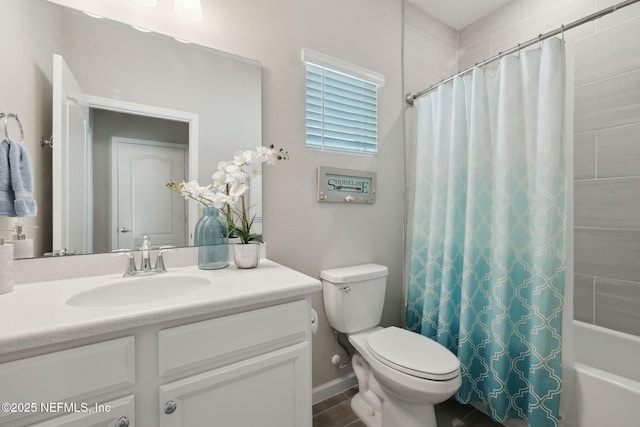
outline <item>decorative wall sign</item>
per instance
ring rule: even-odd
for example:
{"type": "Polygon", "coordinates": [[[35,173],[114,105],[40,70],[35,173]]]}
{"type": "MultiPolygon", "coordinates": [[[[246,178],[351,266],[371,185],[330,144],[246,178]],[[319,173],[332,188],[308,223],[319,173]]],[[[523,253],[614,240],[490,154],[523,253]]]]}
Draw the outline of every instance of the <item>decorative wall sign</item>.
{"type": "Polygon", "coordinates": [[[376,173],[324,167],[318,167],[318,201],[323,202],[361,203],[370,204],[375,202],[376,192],[376,173]]]}

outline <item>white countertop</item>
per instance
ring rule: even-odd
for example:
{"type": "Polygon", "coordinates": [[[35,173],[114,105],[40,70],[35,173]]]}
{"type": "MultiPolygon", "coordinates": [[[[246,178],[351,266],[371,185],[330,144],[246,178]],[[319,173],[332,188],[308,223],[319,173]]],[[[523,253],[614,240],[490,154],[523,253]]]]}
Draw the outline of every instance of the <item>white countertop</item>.
{"type": "Polygon", "coordinates": [[[0,354],[8,353],[162,322],[229,310],[306,296],[321,289],[321,283],[315,279],[270,261],[263,259],[257,269],[239,270],[232,264],[226,268],[218,270],[199,270],[196,266],[173,268],[162,275],[189,275],[205,277],[211,280],[211,285],[184,295],[142,303],[111,307],[78,307],[65,304],[68,299],[78,293],[117,281],[133,280],[137,278],[122,278],[121,273],[115,274],[16,285],[11,293],[0,295],[0,354]]]}

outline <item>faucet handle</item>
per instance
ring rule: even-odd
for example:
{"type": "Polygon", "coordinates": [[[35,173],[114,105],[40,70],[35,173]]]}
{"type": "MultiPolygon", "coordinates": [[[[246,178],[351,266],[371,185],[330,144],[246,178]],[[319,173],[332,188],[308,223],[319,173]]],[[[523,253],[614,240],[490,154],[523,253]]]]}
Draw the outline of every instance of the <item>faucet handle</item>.
{"type": "Polygon", "coordinates": [[[156,263],[154,269],[155,271],[160,272],[165,272],[167,271],[164,263],[164,259],[163,254],[167,252],[176,252],[176,246],[172,245],[168,245],[166,246],[161,246],[158,251],[156,259],[156,263]]]}
{"type": "Polygon", "coordinates": [[[112,256],[127,256],[128,259],[123,277],[127,277],[132,275],[139,270],[137,269],[133,252],[129,249],[116,249],[112,251],[112,256]]]}

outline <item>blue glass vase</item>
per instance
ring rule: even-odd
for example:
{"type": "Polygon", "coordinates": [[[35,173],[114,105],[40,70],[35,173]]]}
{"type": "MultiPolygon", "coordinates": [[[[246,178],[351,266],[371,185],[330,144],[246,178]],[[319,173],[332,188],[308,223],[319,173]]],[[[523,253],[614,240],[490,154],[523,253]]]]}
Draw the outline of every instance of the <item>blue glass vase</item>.
{"type": "Polygon", "coordinates": [[[228,266],[229,250],[229,246],[227,226],[221,217],[219,210],[213,207],[204,207],[202,215],[195,226],[194,235],[194,243],[198,248],[198,267],[205,270],[220,269],[228,266]]]}

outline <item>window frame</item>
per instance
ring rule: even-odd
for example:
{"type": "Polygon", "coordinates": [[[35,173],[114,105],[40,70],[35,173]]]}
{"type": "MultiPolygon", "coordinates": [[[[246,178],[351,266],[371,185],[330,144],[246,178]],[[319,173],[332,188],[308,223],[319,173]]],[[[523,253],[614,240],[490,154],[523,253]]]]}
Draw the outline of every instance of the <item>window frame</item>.
{"type": "MultiPolygon", "coordinates": [[[[378,151],[378,136],[379,112],[378,97],[380,88],[384,86],[385,80],[384,75],[321,53],[306,49],[302,49],[302,61],[305,66],[305,118],[307,122],[305,132],[305,144],[307,148],[322,151],[340,152],[376,156],[378,151]],[[361,104],[370,106],[375,105],[374,114],[375,123],[369,123],[368,129],[363,129],[363,133],[370,133],[363,137],[369,141],[358,142],[345,140],[345,146],[339,147],[335,145],[329,147],[325,142],[325,130],[331,131],[331,126],[327,127],[324,107],[325,95],[331,92],[332,84],[325,85],[325,74],[329,75],[329,80],[334,77],[333,81],[344,79],[349,84],[356,84],[364,97],[370,97],[371,93],[376,102],[368,101],[364,102],[358,101],[358,94],[348,100],[354,103],[349,104],[366,111],[364,107],[356,105],[361,104]],[[320,97],[321,111],[311,111],[309,100],[318,97],[310,94],[310,90],[314,83],[316,87],[320,83],[320,89],[315,88],[314,90],[320,90],[320,97]],[[319,122],[320,135],[312,135],[309,131],[309,121],[319,122]],[[309,75],[320,76],[320,82],[310,80],[309,75]],[[321,139],[319,143],[309,142],[313,137],[321,139]],[[366,86],[374,86],[373,92],[366,86]],[[313,70],[309,67],[318,68],[322,71],[313,70]],[[320,114],[320,118],[309,118],[320,114]],[[373,149],[366,149],[367,146],[373,146],[373,149]],[[330,91],[324,91],[328,87],[330,91]],[[370,132],[374,133],[373,138],[370,132]]],[[[351,134],[355,137],[363,136],[355,132],[351,134]]],[[[345,94],[349,91],[341,91],[340,96],[345,94]]],[[[349,123],[358,124],[358,120],[349,123]]]]}

